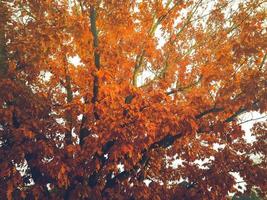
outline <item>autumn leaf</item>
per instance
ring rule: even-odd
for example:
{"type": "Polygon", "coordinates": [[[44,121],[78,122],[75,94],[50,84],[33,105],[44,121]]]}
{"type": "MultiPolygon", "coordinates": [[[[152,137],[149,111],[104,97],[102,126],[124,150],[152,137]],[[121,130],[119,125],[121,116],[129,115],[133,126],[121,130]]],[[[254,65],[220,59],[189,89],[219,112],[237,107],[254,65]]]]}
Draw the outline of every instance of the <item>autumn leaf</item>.
{"type": "Polygon", "coordinates": [[[0,199],[165,199],[207,199],[212,200],[227,199],[230,193],[239,194],[238,184],[244,184],[245,194],[255,193],[264,199],[266,195],[266,121],[267,104],[266,89],[266,4],[264,0],[222,1],[197,0],[117,1],[42,1],[18,0],[13,2],[0,1],[0,183],[0,199]],[[253,124],[256,120],[245,117],[255,113],[263,115],[251,130],[253,141],[247,141],[249,133],[243,130],[247,123],[253,124]],[[237,173],[244,182],[240,183],[231,173],[237,173]]]}

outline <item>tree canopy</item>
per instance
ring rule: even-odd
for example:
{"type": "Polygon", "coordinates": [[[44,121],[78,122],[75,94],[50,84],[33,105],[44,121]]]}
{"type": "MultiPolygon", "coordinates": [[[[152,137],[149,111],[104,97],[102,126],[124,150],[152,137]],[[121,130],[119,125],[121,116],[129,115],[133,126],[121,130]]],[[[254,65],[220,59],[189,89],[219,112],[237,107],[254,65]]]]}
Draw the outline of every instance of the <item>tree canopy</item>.
{"type": "Polygon", "coordinates": [[[238,173],[243,179],[246,186],[245,194],[255,190],[259,196],[266,197],[267,187],[267,142],[267,122],[256,123],[251,131],[256,140],[251,143],[246,141],[238,117],[244,113],[254,111],[261,113],[267,112],[267,81],[266,60],[267,38],[267,21],[266,2],[262,0],[219,0],[215,1],[205,0],[91,0],[0,0],[0,199],[87,199],[91,200],[106,199],[195,199],[212,200],[224,199],[231,193],[240,194],[233,173],[238,173]],[[256,161],[252,159],[256,154],[261,158],[256,161]]]}

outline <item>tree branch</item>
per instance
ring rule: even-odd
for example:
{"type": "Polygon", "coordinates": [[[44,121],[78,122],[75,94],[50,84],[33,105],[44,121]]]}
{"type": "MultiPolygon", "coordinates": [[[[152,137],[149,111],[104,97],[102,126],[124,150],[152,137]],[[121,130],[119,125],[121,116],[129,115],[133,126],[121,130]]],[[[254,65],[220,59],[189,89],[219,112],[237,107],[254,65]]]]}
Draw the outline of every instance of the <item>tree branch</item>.
{"type": "Polygon", "coordinates": [[[255,118],[254,118],[240,122],[238,125],[239,125],[252,121],[260,120],[266,118],[267,118],[267,115],[261,117],[255,118]]]}
{"type": "MultiPolygon", "coordinates": [[[[157,28],[162,22],[162,21],[166,19],[167,17],[171,12],[173,10],[183,1],[177,1],[174,5],[174,6],[169,9],[165,14],[161,16],[156,19],[156,16],[154,12],[153,16],[153,20],[152,25],[148,32],[149,37],[150,36],[154,34],[157,28]]],[[[136,63],[134,68],[133,77],[133,85],[136,86],[137,86],[137,79],[139,75],[141,68],[144,59],[145,51],[144,47],[143,47],[140,54],[136,56],[136,63]]],[[[168,5],[173,1],[168,1],[166,7],[170,6],[168,5]]]]}
{"type": "MultiPolygon", "coordinates": [[[[68,69],[68,62],[66,57],[64,57],[63,64],[64,64],[65,76],[65,82],[64,86],[66,90],[67,94],[67,103],[71,103],[73,99],[73,94],[71,86],[71,78],[68,69]]],[[[69,126],[69,130],[67,132],[65,136],[67,146],[68,145],[72,144],[72,136],[71,132],[72,128],[72,111],[70,110],[69,109],[66,113],[66,119],[69,126]]]]}
{"type": "Polygon", "coordinates": [[[160,140],[151,144],[148,148],[143,150],[141,159],[137,162],[137,164],[133,166],[133,168],[127,171],[124,171],[120,173],[106,181],[104,188],[101,193],[104,194],[106,189],[113,187],[120,181],[124,180],[135,173],[137,173],[138,169],[142,168],[145,164],[146,165],[149,158],[148,156],[148,152],[154,149],[159,148],[166,148],[172,145],[177,139],[182,137],[182,133],[180,132],[176,133],[178,134],[172,135],[168,134],[160,140]]]}
{"type": "Polygon", "coordinates": [[[214,108],[204,111],[201,113],[195,116],[196,119],[199,119],[206,115],[211,113],[215,113],[220,112],[224,110],[224,108],[218,108],[214,107],[214,108]]]}
{"type": "Polygon", "coordinates": [[[259,69],[261,71],[264,65],[267,55],[267,54],[266,52],[261,63],[259,69]]]}
{"type": "Polygon", "coordinates": [[[224,122],[228,123],[232,121],[237,118],[237,117],[243,113],[248,109],[244,108],[240,108],[239,110],[226,119],[225,118],[224,122]]]}
{"type": "Polygon", "coordinates": [[[201,75],[198,80],[186,86],[182,86],[182,87],[171,89],[171,91],[165,93],[168,95],[170,95],[178,92],[185,91],[187,89],[189,89],[197,85],[201,80],[203,76],[201,75]]]}
{"type": "MultiPolygon", "coordinates": [[[[98,40],[98,33],[96,25],[96,18],[97,16],[95,8],[93,5],[91,5],[89,10],[90,14],[90,18],[91,30],[93,37],[94,56],[94,63],[97,71],[98,70],[100,69],[100,54],[98,48],[99,41],[98,40]]],[[[99,79],[97,75],[95,74],[94,73],[93,88],[93,92],[92,103],[94,104],[98,101],[99,87],[99,79]]],[[[99,116],[95,109],[94,110],[94,115],[96,120],[100,119],[99,118],[99,116]]]]}
{"type": "MultiPolygon", "coordinates": [[[[110,178],[107,180],[103,190],[102,189],[102,194],[104,194],[106,189],[113,187],[120,181],[124,180],[135,173],[137,173],[138,169],[142,168],[142,167],[148,163],[149,158],[148,154],[151,150],[159,148],[167,148],[171,146],[176,140],[181,138],[183,136],[182,132],[179,132],[174,135],[169,134],[164,137],[160,140],[153,143],[147,148],[142,151],[142,155],[141,159],[137,162],[137,164],[133,166],[130,170],[121,172],[112,178],[110,178]]],[[[214,113],[223,111],[225,109],[223,108],[214,108],[207,110],[195,116],[196,119],[199,119],[210,113],[214,113]]],[[[232,121],[238,116],[242,113],[248,109],[241,108],[230,117],[225,120],[224,123],[227,123],[232,121]]],[[[253,104],[256,105],[256,103],[253,104]]]]}
{"type": "Polygon", "coordinates": [[[1,0],[0,5],[0,19],[1,17],[0,23],[1,27],[0,32],[0,77],[4,77],[7,74],[8,70],[7,57],[6,44],[5,29],[7,18],[7,9],[4,3],[1,0]]]}

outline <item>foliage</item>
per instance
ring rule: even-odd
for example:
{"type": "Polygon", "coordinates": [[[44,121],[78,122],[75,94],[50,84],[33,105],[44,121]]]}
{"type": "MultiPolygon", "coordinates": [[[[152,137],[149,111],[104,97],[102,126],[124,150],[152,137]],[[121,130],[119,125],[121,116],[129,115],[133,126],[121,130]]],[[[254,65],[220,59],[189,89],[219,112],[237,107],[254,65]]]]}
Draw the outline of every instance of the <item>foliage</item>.
{"type": "Polygon", "coordinates": [[[238,197],[234,196],[233,199],[234,200],[261,200],[255,192],[253,192],[249,195],[245,195],[237,196],[238,197]]]}
{"type": "Polygon", "coordinates": [[[266,87],[267,83],[266,62],[267,37],[266,26],[266,3],[262,0],[235,1],[229,0],[174,0],[160,1],[96,0],[92,1],[82,0],[16,0],[10,1],[0,0],[0,181],[0,199],[204,199],[225,199],[229,192],[237,192],[235,179],[230,172],[238,172],[246,184],[246,192],[250,192],[253,188],[258,188],[258,194],[263,197],[267,192],[266,152],[267,123],[256,123],[252,131],[257,140],[253,143],[246,143],[238,118],[243,113],[253,111],[264,113],[267,109],[267,98],[266,87]],[[255,164],[251,158],[254,154],[261,155],[261,160],[255,164]],[[182,164],[174,167],[175,159],[180,159],[182,164]],[[80,58],[79,64],[71,62],[74,57],[80,58]],[[207,161],[202,165],[198,164],[198,160],[207,161]],[[147,73],[152,74],[143,81],[147,73]],[[165,39],[162,45],[160,37],[165,39]]]}

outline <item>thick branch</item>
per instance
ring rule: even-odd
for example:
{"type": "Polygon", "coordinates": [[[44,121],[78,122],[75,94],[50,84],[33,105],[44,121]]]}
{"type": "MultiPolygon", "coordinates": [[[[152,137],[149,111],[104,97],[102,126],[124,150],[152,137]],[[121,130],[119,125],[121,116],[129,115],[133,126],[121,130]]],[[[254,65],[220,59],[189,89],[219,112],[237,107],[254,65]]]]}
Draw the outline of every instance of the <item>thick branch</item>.
{"type": "Polygon", "coordinates": [[[6,75],[8,70],[7,57],[6,45],[5,30],[5,25],[7,16],[6,16],[7,14],[4,3],[1,0],[0,5],[0,28],[1,26],[0,33],[0,77],[6,75]]]}
{"type": "MultiPolygon", "coordinates": [[[[183,136],[182,132],[179,132],[174,135],[169,134],[164,137],[160,140],[153,143],[146,149],[143,150],[141,159],[138,162],[133,168],[127,171],[124,171],[113,177],[108,179],[103,190],[102,189],[102,194],[104,194],[106,189],[113,187],[120,181],[122,181],[134,174],[137,173],[138,169],[140,169],[147,164],[148,160],[149,160],[149,156],[148,154],[151,150],[159,148],[167,148],[171,146],[175,141],[183,136]]],[[[196,119],[199,119],[210,113],[215,113],[220,112],[224,110],[224,108],[214,108],[207,110],[195,116],[196,119]]],[[[248,110],[244,108],[241,108],[223,122],[228,123],[232,121],[241,114],[246,111],[248,110]]],[[[256,106],[256,103],[252,104],[256,106]]]]}
{"type": "Polygon", "coordinates": [[[71,79],[70,75],[67,74],[65,78],[66,80],[66,88],[65,86],[67,93],[67,102],[70,103],[72,101],[73,97],[73,93],[71,87],[71,79]]]}
{"type": "MultiPolygon", "coordinates": [[[[65,82],[64,86],[66,90],[67,94],[67,103],[71,103],[73,99],[73,94],[71,86],[71,79],[68,68],[68,62],[66,57],[64,57],[63,62],[65,73],[65,82]]],[[[66,118],[68,126],[69,126],[69,130],[67,132],[65,136],[66,144],[68,145],[72,144],[72,136],[71,132],[72,128],[72,112],[71,110],[67,110],[66,114],[66,118]]]]}
{"type": "Polygon", "coordinates": [[[218,108],[214,107],[214,108],[204,111],[201,113],[195,116],[196,119],[199,119],[206,115],[211,113],[215,113],[220,112],[224,110],[224,108],[218,108]]]}
{"type": "Polygon", "coordinates": [[[233,114],[231,116],[224,120],[224,122],[226,122],[227,123],[232,121],[236,119],[238,116],[247,111],[247,109],[245,108],[241,108],[233,114]]]}
{"type": "MultiPolygon", "coordinates": [[[[96,23],[97,14],[94,6],[92,4],[89,9],[90,26],[92,35],[93,35],[93,39],[94,57],[94,63],[96,70],[96,71],[100,69],[100,54],[98,49],[99,45],[98,32],[97,28],[96,23]]],[[[81,147],[84,143],[84,140],[87,136],[91,134],[91,131],[86,128],[85,125],[87,120],[87,116],[84,114],[81,122],[79,134],[80,143],[81,147]]],[[[95,105],[95,103],[96,103],[98,99],[99,89],[99,79],[95,72],[93,75],[93,96],[91,100],[91,102],[95,105]]],[[[100,119],[99,118],[99,116],[95,109],[95,107],[94,105],[94,109],[93,113],[96,120],[100,119]]],[[[81,9],[83,12],[83,6],[81,2],[82,1],[78,1],[80,2],[81,9]]],[[[86,97],[85,100],[85,104],[89,103],[86,97]]]]}
{"type": "MultiPolygon", "coordinates": [[[[246,112],[250,110],[246,107],[241,107],[241,108],[231,115],[231,116],[224,120],[225,123],[228,123],[235,120],[237,117],[246,112]]],[[[252,104],[252,108],[254,109],[258,109],[258,105],[259,101],[257,100],[252,104]]]]}
{"type": "Polygon", "coordinates": [[[104,194],[106,189],[113,187],[120,181],[122,181],[129,177],[129,176],[134,174],[137,173],[138,169],[142,168],[143,166],[147,164],[147,162],[149,159],[148,152],[154,149],[159,148],[166,148],[172,145],[177,139],[182,137],[182,133],[180,132],[175,135],[171,135],[169,134],[164,137],[160,140],[151,144],[148,148],[142,151],[142,156],[141,158],[136,165],[133,166],[133,168],[127,171],[124,171],[118,174],[112,178],[108,179],[103,190],[102,189],[102,194],[104,194]]]}
{"type": "MultiPolygon", "coordinates": [[[[94,56],[94,63],[97,70],[101,69],[100,68],[100,56],[98,48],[98,42],[99,44],[98,37],[98,33],[96,25],[96,11],[94,5],[90,6],[90,16],[91,30],[93,37],[94,56]]],[[[93,88],[93,92],[92,103],[94,104],[96,103],[98,99],[99,89],[99,79],[97,75],[95,73],[94,75],[93,88]]],[[[94,113],[95,119],[99,119],[99,117],[96,111],[94,111],[94,113]]]]}
{"type": "Polygon", "coordinates": [[[48,183],[55,182],[55,179],[47,175],[42,172],[41,171],[39,167],[34,165],[34,160],[38,159],[37,158],[37,154],[35,153],[26,153],[25,158],[25,159],[27,162],[30,172],[32,178],[35,184],[44,185],[46,185],[48,183]]]}

